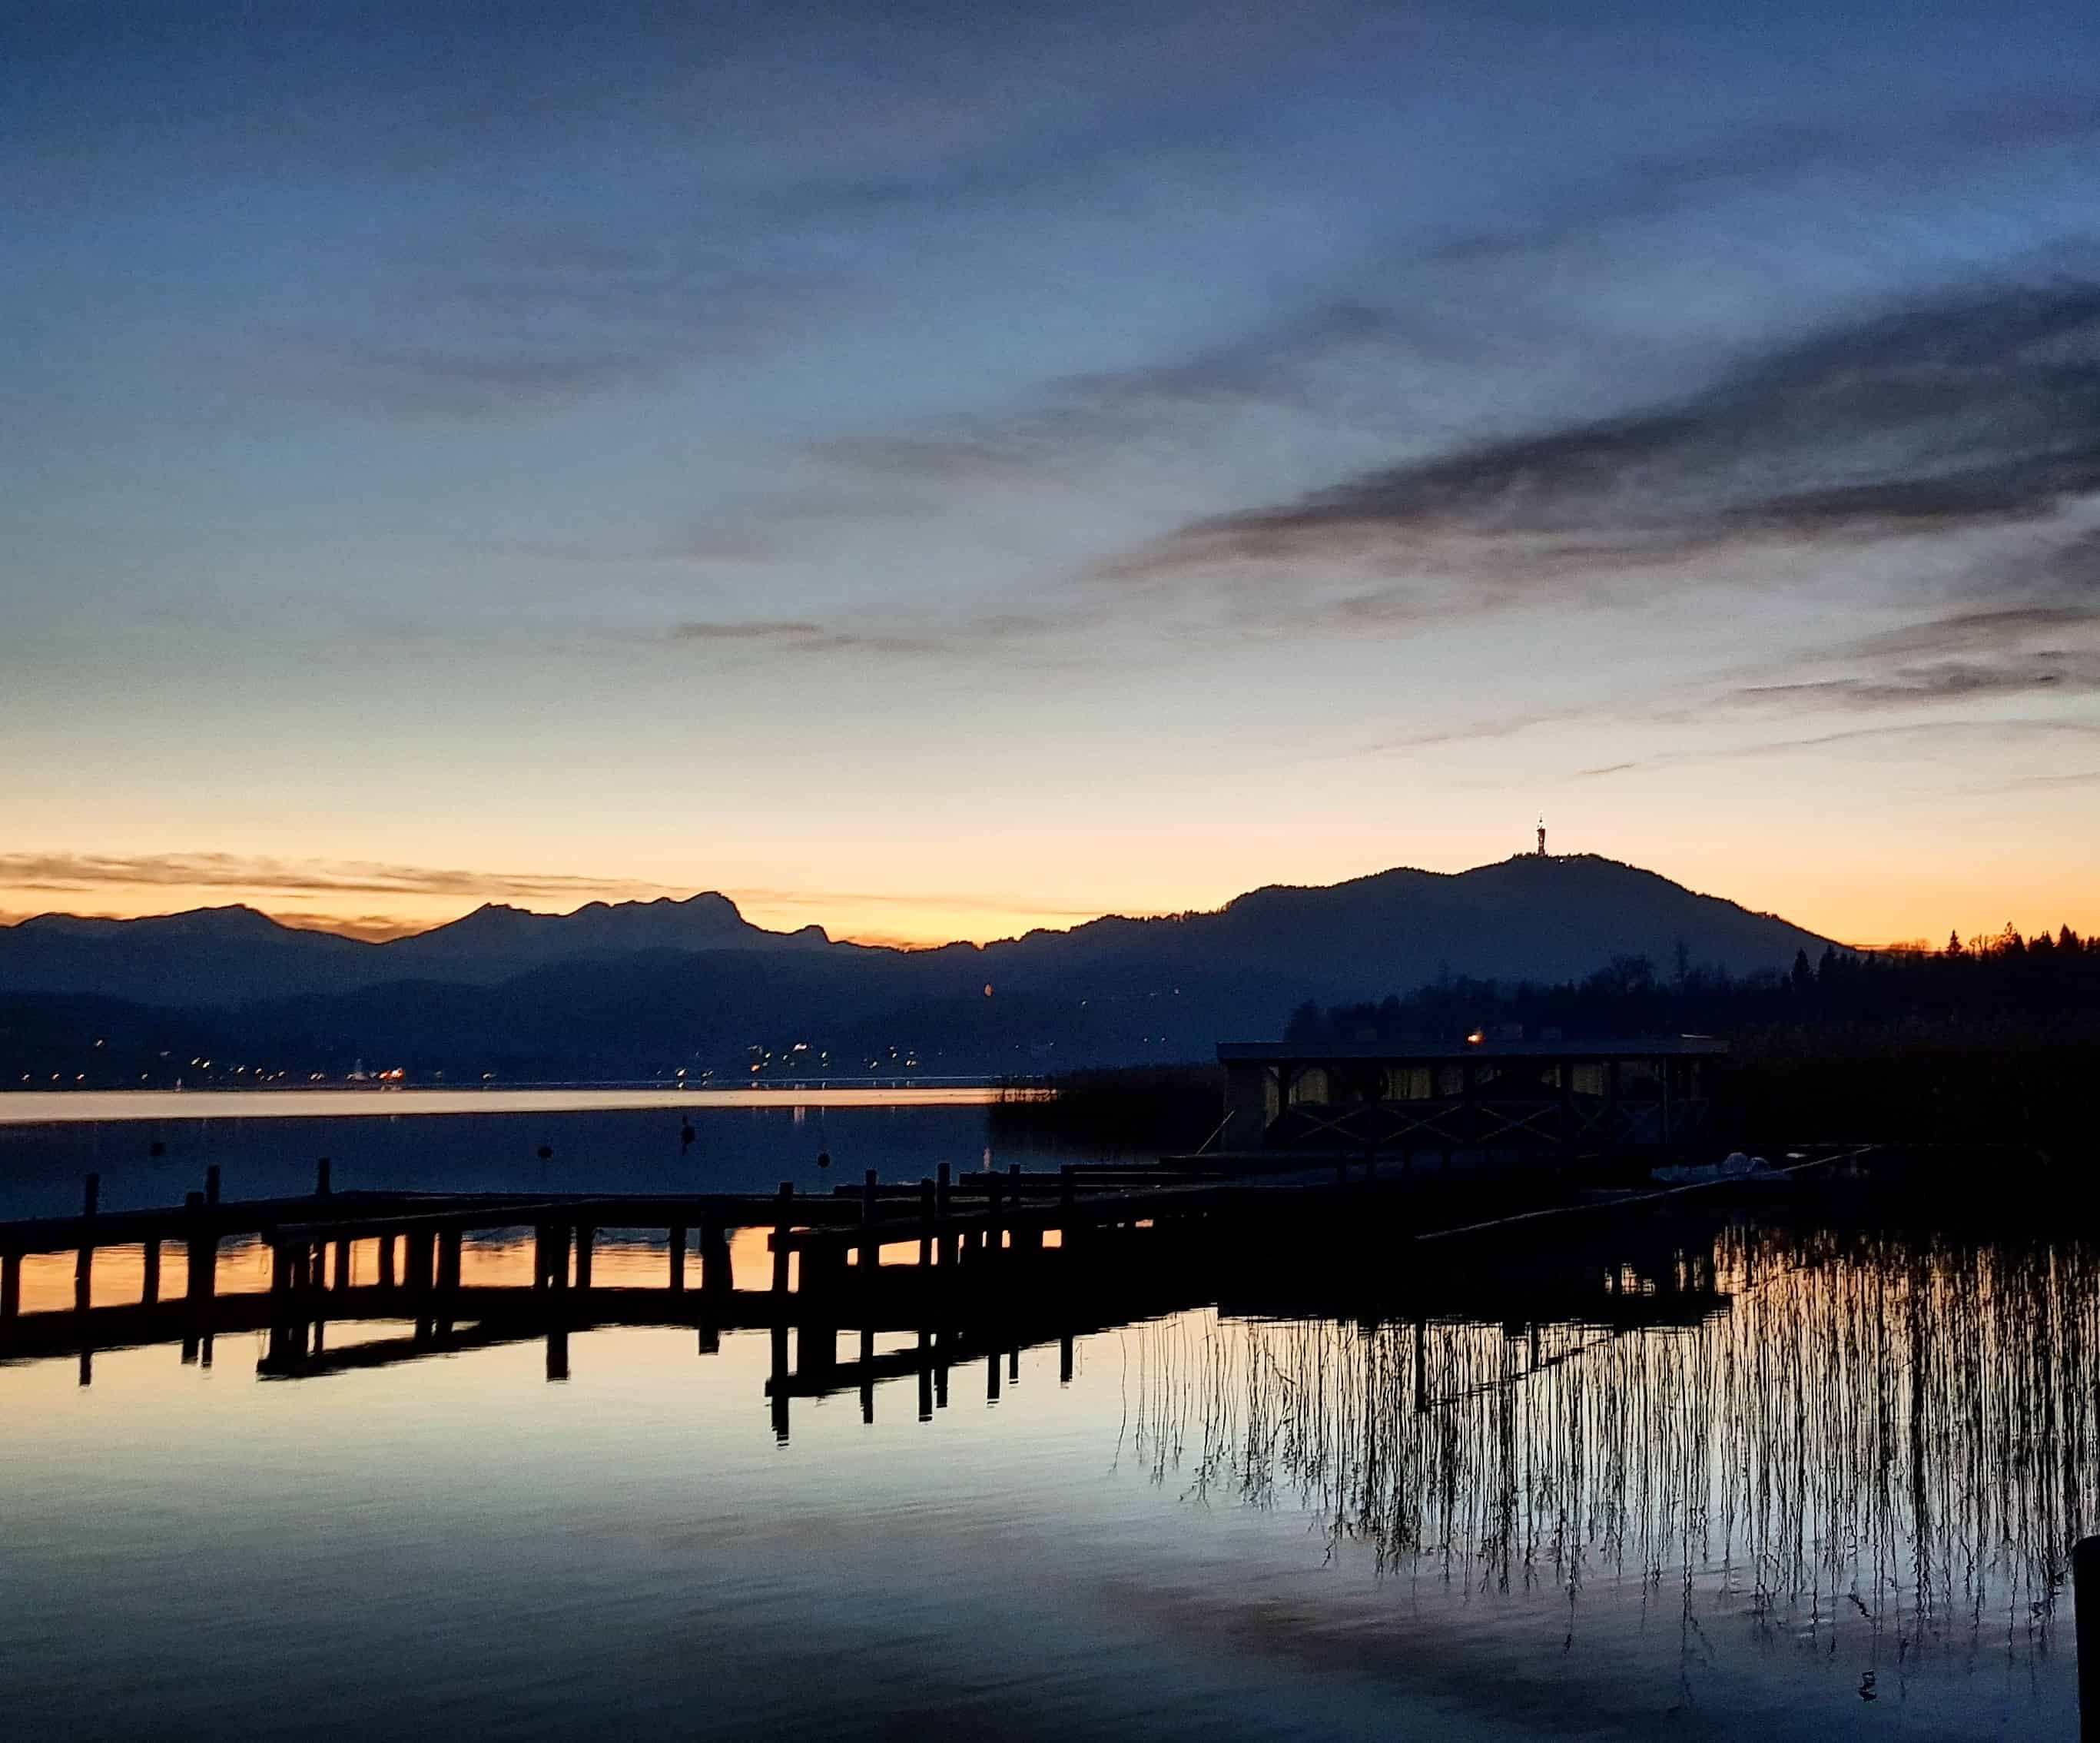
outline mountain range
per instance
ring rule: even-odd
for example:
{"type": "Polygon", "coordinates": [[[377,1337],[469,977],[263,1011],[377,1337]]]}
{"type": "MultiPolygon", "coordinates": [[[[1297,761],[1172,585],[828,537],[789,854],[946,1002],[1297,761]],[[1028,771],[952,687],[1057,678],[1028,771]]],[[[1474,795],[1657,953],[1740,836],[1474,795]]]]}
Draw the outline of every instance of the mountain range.
{"type": "Polygon", "coordinates": [[[753,925],[721,894],[588,907],[558,916],[492,904],[430,931],[376,943],[287,926],[240,906],[126,921],[45,915],[0,929],[0,995],[18,1011],[0,1030],[20,1036],[22,1000],[48,1016],[75,1000],[118,1001],[126,1009],[179,1013],[241,1052],[322,1070],[353,1057],[465,1073],[638,1075],[687,1062],[742,1071],[753,1053],[828,1055],[834,1072],[916,1057],[923,1068],[973,1072],[1205,1055],[1216,1039],[1273,1035],[1299,1000],[1336,1004],[1409,991],[1444,975],[1553,982],[1582,976],[1620,956],[1647,956],[1663,973],[1685,964],[1743,973],[1786,968],[1800,949],[1819,954],[1827,941],[1791,924],[1600,857],[1528,855],[1451,875],[1399,868],[1326,887],[1263,887],[1210,911],[1143,920],[1114,916],[990,944],[903,950],[832,941],[816,925],[782,933],[753,925]]]}

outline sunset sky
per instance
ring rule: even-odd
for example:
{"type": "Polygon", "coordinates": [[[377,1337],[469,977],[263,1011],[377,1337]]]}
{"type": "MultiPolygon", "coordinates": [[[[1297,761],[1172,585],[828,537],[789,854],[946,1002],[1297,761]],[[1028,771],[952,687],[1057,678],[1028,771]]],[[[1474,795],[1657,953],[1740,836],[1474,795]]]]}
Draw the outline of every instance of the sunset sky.
{"type": "Polygon", "coordinates": [[[1557,850],[1605,853],[1858,942],[2100,920],[2100,8],[2078,4],[1244,4],[157,6],[11,7],[0,24],[0,912],[148,913],[227,901],[380,933],[501,899],[536,907],[721,888],[761,923],[915,942],[1208,905],[1264,882],[1325,882],[1401,863],[1451,871],[1524,849],[1542,812],[1557,850]]]}

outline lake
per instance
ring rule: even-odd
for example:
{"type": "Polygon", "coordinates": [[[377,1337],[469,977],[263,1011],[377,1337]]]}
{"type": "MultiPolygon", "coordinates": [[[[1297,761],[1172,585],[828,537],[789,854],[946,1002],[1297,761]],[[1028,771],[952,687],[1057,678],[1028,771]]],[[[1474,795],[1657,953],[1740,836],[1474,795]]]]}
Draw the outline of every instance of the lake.
{"type": "MultiPolygon", "coordinates": [[[[506,1343],[291,1379],[262,1379],[262,1335],[95,1354],[0,1364],[0,1709],[22,1734],[91,1738],[398,1735],[1418,1738],[2070,1738],[2077,1728],[2067,1549],[2095,1516],[2100,1255],[2078,1241],[1904,1235],[1719,1219],[1668,1235],[1714,1289],[1694,1312],[1513,1325],[1436,1312],[1361,1319],[1207,1306],[797,1402],[784,1438],[768,1405],[769,1335],[629,1326],[506,1343]]],[[[996,1142],[982,1106],[708,1107],[684,1154],[673,1110],[532,1109],[490,1115],[0,1129],[10,1206],[73,1208],[84,1160],[130,1202],[161,1202],[217,1160],[231,1196],[307,1185],[318,1152],[347,1186],[536,1185],[545,1142],[552,1187],[823,1180],[814,1158],[916,1177],[938,1160],[1045,1160],[996,1142]]],[[[485,1278],[530,1272],[527,1252],[492,1242],[469,1259],[485,1278]]],[[[609,1251],[601,1269],[660,1276],[661,1245],[609,1251]]],[[[331,1326],[330,1349],[401,1337],[406,1326],[331,1326]]]]}
{"type": "MultiPolygon", "coordinates": [[[[876,1167],[887,1178],[919,1178],[946,1160],[958,1167],[983,1166],[990,1139],[986,1110],[999,1092],[981,1086],[707,1091],[595,1089],[0,1092],[0,1220],[77,1211],[83,1173],[99,1172],[106,1209],[179,1204],[210,1163],[220,1165],[228,1198],[311,1191],[319,1158],[329,1156],[337,1188],[524,1191],[767,1191],[791,1179],[800,1190],[823,1190],[876,1167]]],[[[1027,1144],[1003,1150],[999,1160],[1038,1166],[1048,1153],[1027,1144]]]]}

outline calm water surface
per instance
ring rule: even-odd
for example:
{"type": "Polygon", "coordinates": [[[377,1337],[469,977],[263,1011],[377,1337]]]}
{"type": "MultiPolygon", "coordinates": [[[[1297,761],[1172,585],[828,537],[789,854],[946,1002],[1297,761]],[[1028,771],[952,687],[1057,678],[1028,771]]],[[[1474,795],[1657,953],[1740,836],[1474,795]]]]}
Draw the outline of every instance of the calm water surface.
{"type": "Polygon", "coordinates": [[[959,1168],[1017,1162],[1031,1167],[1052,1161],[1050,1153],[1026,1143],[995,1145],[986,1113],[996,1090],[962,1088],[677,1092],[617,1090],[0,1093],[0,1218],[72,1213],[79,1208],[83,1173],[101,1175],[101,1203],[108,1209],[179,1204],[210,1164],[220,1165],[228,1198],[311,1191],[319,1157],[329,1156],[335,1187],[471,1191],[770,1191],[786,1179],[805,1192],[858,1180],[870,1167],[889,1179],[923,1177],[944,1160],[959,1168]]]}
{"type": "MultiPolygon", "coordinates": [[[[1719,1227],[1688,1238],[1723,1304],[1683,1325],[1612,1332],[1581,1317],[1532,1330],[1436,1317],[1369,1323],[1189,1312],[1079,1338],[1065,1382],[1055,1344],[955,1368],[929,1411],[913,1374],[823,1400],[797,1400],[784,1441],[768,1416],[769,1336],[727,1333],[704,1355],[690,1329],[573,1332],[562,1380],[536,1339],[292,1381],[258,1379],[262,1339],[220,1337],[208,1368],[168,1346],[67,1359],[0,1365],[0,1711],[28,1736],[598,1736],[1589,1738],[2071,1737],[2076,1731],[2067,1551],[2094,1517],[2100,1256],[2080,1244],[1885,1239],[1798,1229],[1719,1227]]],[[[958,1110],[912,1110],[898,1158],[959,1141],[958,1110]]],[[[880,1110],[820,1128],[836,1147],[876,1151],[880,1110]]],[[[331,1326],[332,1349],[407,1327],[331,1326]]],[[[628,1248],[603,1263],[656,1274],[663,1255],[628,1248]]],[[[474,1260],[490,1276],[529,1259],[495,1246],[474,1260]]],[[[717,1167],[739,1167],[735,1142],[710,1130],[717,1167]]]]}

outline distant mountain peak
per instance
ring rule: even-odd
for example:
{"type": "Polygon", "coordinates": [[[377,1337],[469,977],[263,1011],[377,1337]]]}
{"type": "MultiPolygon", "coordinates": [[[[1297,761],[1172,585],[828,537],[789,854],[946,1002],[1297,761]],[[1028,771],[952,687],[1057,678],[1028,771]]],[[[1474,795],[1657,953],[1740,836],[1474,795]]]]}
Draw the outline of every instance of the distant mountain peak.
{"type": "Polygon", "coordinates": [[[1785,968],[1799,948],[1820,953],[1824,941],[1773,916],[1684,888],[1658,873],[1594,854],[1519,855],[1454,873],[1396,866],[1329,885],[1267,885],[1209,911],[1149,918],[1110,917],[983,946],[960,944],[917,951],[834,943],[820,925],[778,932],[754,924],[720,891],[581,906],[569,914],[546,914],[496,902],[424,932],[377,944],[285,925],[242,903],[130,922],[46,916],[0,929],[0,991],[99,994],[165,1004],[222,1006],[290,996],[328,996],[396,982],[488,987],[528,974],[569,975],[577,986],[602,986],[611,1008],[653,974],[705,1001],[726,981],[754,999],[788,984],[814,989],[795,1022],[832,1022],[879,981],[900,1001],[932,988],[981,999],[986,982],[998,986],[1002,1017],[1025,999],[1070,999],[1082,1009],[1143,1006],[1156,1014],[1137,1033],[1159,1036],[1173,1011],[1193,1026],[1175,1044],[1195,1046],[1210,1023],[1255,1032],[1307,997],[1329,1004],[1410,991],[1447,976],[1553,981],[1578,977],[1622,955],[1743,971],[1785,968]]]}

